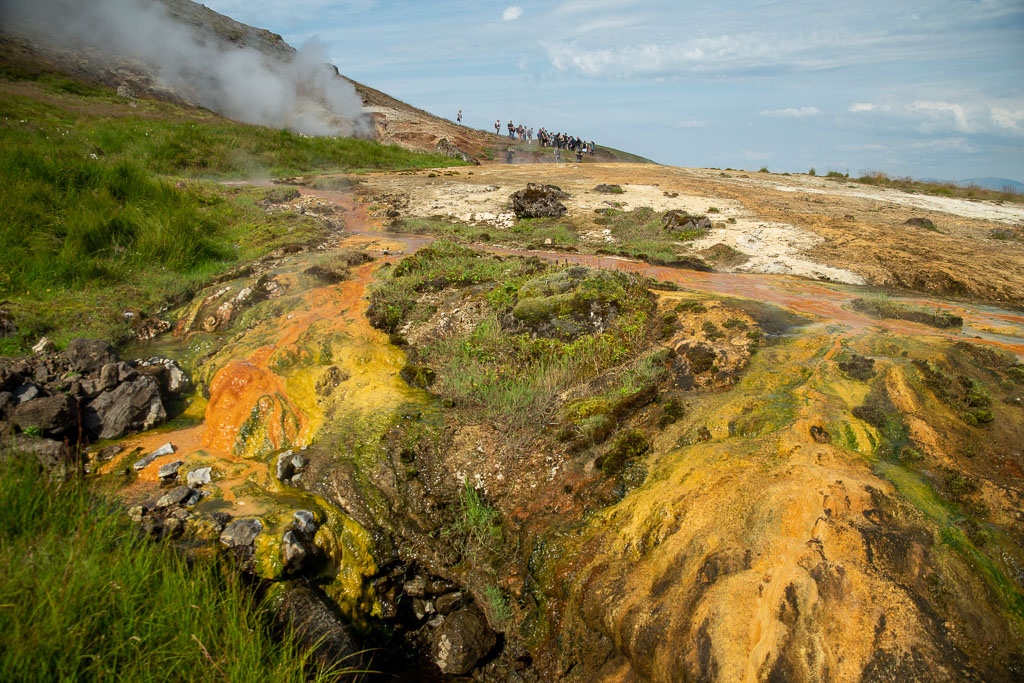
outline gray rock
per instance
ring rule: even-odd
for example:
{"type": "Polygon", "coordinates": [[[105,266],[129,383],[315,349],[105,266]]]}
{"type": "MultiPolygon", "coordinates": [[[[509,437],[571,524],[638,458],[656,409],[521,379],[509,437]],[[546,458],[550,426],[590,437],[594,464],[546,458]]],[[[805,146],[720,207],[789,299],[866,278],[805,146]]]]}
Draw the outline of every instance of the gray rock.
{"type": "Polygon", "coordinates": [[[15,402],[19,405],[40,397],[44,394],[42,388],[35,384],[31,383],[24,383],[13,391],[13,395],[15,402]]]}
{"type": "Polygon", "coordinates": [[[13,407],[15,400],[13,394],[5,391],[0,392],[0,418],[7,412],[8,408],[13,407]]]}
{"type": "Polygon", "coordinates": [[[438,613],[445,615],[450,613],[462,607],[465,602],[465,595],[460,591],[444,594],[436,598],[435,607],[438,613]]]}
{"type": "Polygon", "coordinates": [[[311,537],[316,531],[318,526],[313,512],[306,510],[296,510],[293,515],[295,521],[293,525],[298,532],[304,535],[311,537]]]}
{"type": "Polygon", "coordinates": [[[433,631],[431,653],[434,662],[444,674],[463,675],[469,673],[483,657],[487,655],[497,642],[496,635],[489,627],[482,613],[476,608],[471,607],[458,610],[446,616],[442,624],[433,631]]]}
{"type": "Polygon", "coordinates": [[[155,507],[159,509],[166,508],[171,506],[180,504],[184,501],[189,498],[192,493],[192,489],[186,485],[182,485],[172,489],[158,500],[155,507]]]}
{"type": "Polygon", "coordinates": [[[180,535],[184,528],[184,522],[175,516],[171,516],[163,520],[163,537],[170,538],[180,535]]]}
{"type": "Polygon", "coordinates": [[[104,365],[100,370],[99,383],[102,391],[108,391],[116,387],[119,382],[119,373],[117,363],[112,362],[104,365]]]}
{"type": "Polygon", "coordinates": [[[456,158],[468,163],[480,166],[480,162],[447,140],[447,138],[441,138],[435,146],[435,152],[451,158],[456,158]]]}
{"type": "MultiPolygon", "coordinates": [[[[13,438],[11,451],[34,456],[42,466],[59,476],[63,476],[69,472],[70,465],[73,454],[70,448],[63,443],[55,440],[18,435],[13,438]]],[[[0,452],[0,459],[4,454],[0,452]]]]}
{"type": "Polygon", "coordinates": [[[280,558],[284,567],[286,572],[293,574],[297,573],[301,570],[310,554],[299,535],[295,531],[289,530],[283,534],[280,552],[280,558]]]}
{"type": "Polygon", "coordinates": [[[304,470],[309,461],[307,457],[300,453],[294,455],[291,460],[292,466],[295,472],[300,472],[304,470]]]}
{"type": "Polygon", "coordinates": [[[21,403],[14,411],[11,422],[23,432],[31,428],[38,428],[42,434],[48,437],[61,438],[65,436],[71,436],[77,439],[78,427],[78,410],[77,401],[65,394],[60,394],[55,396],[38,398],[21,403]]]}
{"type": "Polygon", "coordinates": [[[527,188],[511,194],[512,208],[518,218],[531,218],[560,217],[567,212],[567,208],[559,200],[569,197],[556,186],[551,185],[528,183],[527,188]]]}
{"type": "Polygon", "coordinates": [[[228,547],[235,547],[252,545],[255,539],[263,529],[263,524],[261,520],[257,518],[242,518],[231,521],[225,528],[219,537],[222,544],[228,547]]]}
{"type": "Polygon", "coordinates": [[[169,442],[156,450],[150,453],[134,463],[132,468],[136,471],[140,471],[149,465],[159,457],[174,453],[174,446],[169,442]]]}
{"type": "Polygon", "coordinates": [[[99,395],[103,391],[102,382],[98,379],[84,379],[77,383],[79,384],[81,394],[87,398],[93,398],[99,395]]]}
{"type": "Polygon", "coordinates": [[[414,598],[412,602],[413,612],[417,619],[421,621],[436,613],[435,607],[433,601],[420,598],[414,598]]]}
{"type": "Polygon", "coordinates": [[[96,459],[100,461],[107,461],[111,460],[123,451],[124,447],[119,444],[112,444],[114,445],[107,446],[99,450],[95,455],[96,459]]]}
{"type": "Polygon", "coordinates": [[[185,463],[181,460],[177,460],[165,464],[160,467],[158,471],[158,476],[162,479],[171,479],[177,476],[179,468],[185,463]]]}
{"type": "Polygon", "coordinates": [[[672,232],[677,232],[689,230],[710,230],[712,226],[711,220],[706,216],[694,216],[679,210],[671,210],[665,213],[663,229],[672,232]]]}
{"type": "Polygon", "coordinates": [[[212,467],[204,467],[187,472],[186,479],[188,485],[195,487],[210,483],[212,479],[212,467]]]}
{"type": "Polygon", "coordinates": [[[361,653],[337,609],[321,591],[299,581],[284,583],[285,589],[277,606],[274,625],[283,630],[294,630],[302,649],[311,651],[313,661],[318,665],[327,667],[339,665],[357,670],[365,668],[361,653]]]}
{"type": "Polygon", "coordinates": [[[131,520],[136,523],[140,523],[142,520],[146,512],[146,508],[140,505],[136,505],[129,509],[128,515],[131,520]]]}
{"type": "Polygon", "coordinates": [[[37,383],[45,385],[50,379],[50,373],[48,368],[44,365],[41,365],[36,368],[34,375],[34,378],[37,383]]]}
{"type": "Polygon", "coordinates": [[[425,577],[417,575],[403,584],[403,592],[410,597],[424,597],[426,594],[427,581],[425,577]]]}
{"type": "Polygon", "coordinates": [[[98,372],[105,364],[119,360],[117,353],[111,345],[105,341],[93,339],[84,339],[78,338],[70,341],[65,351],[65,355],[75,371],[80,373],[87,374],[98,372]]]}
{"type": "Polygon", "coordinates": [[[153,376],[159,383],[163,393],[171,395],[179,395],[187,391],[192,386],[189,377],[175,360],[164,357],[152,357],[147,359],[135,361],[135,367],[139,372],[153,376]]]}
{"type": "Polygon", "coordinates": [[[195,505],[204,498],[212,494],[210,491],[197,489],[193,488],[188,496],[181,504],[182,506],[191,507],[195,505]]]}
{"type": "Polygon", "coordinates": [[[278,455],[276,462],[276,476],[279,481],[286,481],[292,478],[295,473],[295,468],[292,459],[293,451],[288,450],[278,455]]]}
{"type": "Polygon", "coordinates": [[[130,382],[124,382],[111,391],[105,391],[91,401],[83,412],[86,427],[100,439],[117,438],[130,431],[147,430],[163,422],[166,418],[166,412],[161,401],[157,382],[149,377],[141,376],[130,382]]]}

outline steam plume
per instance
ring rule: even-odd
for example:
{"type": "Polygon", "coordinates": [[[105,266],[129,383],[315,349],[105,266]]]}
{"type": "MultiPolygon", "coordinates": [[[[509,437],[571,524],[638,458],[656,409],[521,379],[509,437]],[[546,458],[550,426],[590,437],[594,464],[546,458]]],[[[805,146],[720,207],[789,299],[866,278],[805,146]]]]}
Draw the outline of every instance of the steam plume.
{"type": "MultiPolygon", "coordinates": [[[[308,135],[365,135],[369,129],[368,117],[352,84],[338,77],[334,68],[326,64],[326,54],[321,44],[310,42],[297,52],[265,42],[264,51],[217,36],[209,26],[193,25],[174,17],[167,6],[176,8],[179,14],[218,16],[186,0],[0,0],[0,26],[4,32],[30,39],[37,47],[52,52],[91,52],[141,67],[156,80],[159,89],[165,89],[182,99],[240,121],[293,130],[308,135]]],[[[237,33],[239,24],[227,22],[237,33]]]]}

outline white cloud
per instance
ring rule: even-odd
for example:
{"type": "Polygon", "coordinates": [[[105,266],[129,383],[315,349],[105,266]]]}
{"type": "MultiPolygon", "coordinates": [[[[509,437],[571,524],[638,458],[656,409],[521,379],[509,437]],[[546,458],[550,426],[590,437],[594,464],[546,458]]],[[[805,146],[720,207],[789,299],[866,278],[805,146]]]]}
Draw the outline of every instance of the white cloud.
{"type": "Polygon", "coordinates": [[[675,122],[672,126],[679,128],[697,128],[706,126],[706,122],[698,120],[681,120],[675,122]]]}
{"type": "Polygon", "coordinates": [[[944,118],[947,114],[952,116],[956,129],[966,132],[970,132],[971,128],[964,106],[958,104],[941,101],[926,101],[918,100],[909,105],[910,112],[922,112],[929,116],[936,115],[944,118]]]}
{"type": "Polygon", "coordinates": [[[764,110],[760,112],[762,116],[769,116],[795,118],[807,118],[819,116],[822,112],[816,107],[808,106],[797,108],[788,108],[772,110],[764,110]]]}
{"type": "Polygon", "coordinates": [[[997,106],[993,106],[990,110],[991,121],[997,126],[1004,129],[1022,132],[1021,124],[1024,123],[1024,109],[1020,109],[1012,110],[1006,107],[997,106]]]}
{"type": "Polygon", "coordinates": [[[502,21],[514,21],[520,18],[524,11],[522,7],[517,5],[513,5],[508,7],[502,12],[502,21]]]}
{"type": "Polygon", "coordinates": [[[849,106],[848,111],[853,112],[868,112],[876,109],[876,105],[872,103],[868,102],[869,103],[854,103],[849,106]]]}

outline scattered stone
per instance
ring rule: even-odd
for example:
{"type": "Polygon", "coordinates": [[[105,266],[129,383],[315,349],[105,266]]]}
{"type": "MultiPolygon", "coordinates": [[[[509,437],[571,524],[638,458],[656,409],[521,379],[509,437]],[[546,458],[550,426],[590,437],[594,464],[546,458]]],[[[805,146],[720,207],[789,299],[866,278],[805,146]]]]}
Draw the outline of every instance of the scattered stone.
{"type": "Polygon", "coordinates": [[[414,598],[412,602],[413,610],[417,619],[421,621],[436,613],[434,605],[432,601],[419,598],[414,598]]]}
{"type": "Polygon", "coordinates": [[[96,339],[86,339],[78,338],[70,341],[66,349],[65,354],[74,371],[84,374],[98,372],[106,363],[115,362],[120,359],[113,347],[107,342],[96,339]]]}
{"type": "Polygon", "coordinates": [[[155,507],[161,509],[177,505],[188,499],[193,490],[187,485],[181,485],[172,489],[158,500],[155,507]]]}
{"type": "Polygon", "coordinates": [[[140,505],[136,505],[129,509],[128,515],[131,520],[136,523],[141,523],[144,516],[146,512],[146,508],[140,505]]]}
{"type": "Polygon", "coordinates": [[[31,383],[25,383],[13,391],[13,398],[18,405],[26,403],[42,396],[43,392],[42,388],[35,384],[31,383]]]}
{"type": "Polygon", "coordinates": [[[465,601],[465,595],[460,591],[450,593],[446,593],[435,599],[435,607],[438,613],[443,615],[448,614],[462,607],[465,601]]]}
{"type": "Polygon", "coordinates": [[[624,192],[623,188],[617,184],[606,184],[602,183],[594,187],[592,191],[605,194],[623,194],[624,192]]]}
{"type": "Polygon", "coordinates": [[[443,673],[454,675],[468,674],[482,658],[488,654],[497,642],[495,633],[490,629],[484,617],[478,609],[470,607],[461,609],[447,615],[439,627],[433,631],[432,656],[434,662],[443,673]]]}
{"type": "Polygon", "coordinates": [[[158,477],[162,480],[169,480],[177,477],[179,468],[185,463],[181,460],[177,460],[165,464],[160,467],[158,471],[158,477]]]}
{"type": "Polygon", "coordinates": [[[114,445],[107,446],[99,450],[96,454],[96,459],[102,462],[105,462],[111,460],[123,451],[124,447],[119,444],[112,444],[114,445]]]}
{"type": "Polygon", "coordinates": [[[552,185],[528,183],[527,188],[516,192],[511,195],[513,211],[518,218],[532,218],[561,217],[567,212],[567,208],[561,203],[560,199],[565,199],[569,196],[556,186],[552,185]]]}
{"type": "Polygon", "coordinates": [[[316,531],[318,527],[315,516],[311,511],[305,510],[296,510],[293,515],[294,521],[293,526],[295,530],[304,535],[311,537],[316,531]]]}
{"type": "Polygon", "coordinates": [[[211,492],[206,490],[192,489],[189,495],[181,504],[182,506],[189,507],[193,506],[199,502],[203,498],[211,494],[211,492]]]}
{"type": "Polygon", "coordinates": [[[210,519],[218,529],[223,530],[230,521],[231,521],[232,517],[229,513],[221,511],[211,513],[210,519]]]}
{"type": "Polygon", "coordinates": [[[295,531],[289,530],[284,533],[282,537],[282,542],[280,550],[280,558],[286,572],[293,574],[298,573],[302,568],[310,554],[310,553],[298,535],[295,531]]]}
{"type": "Polygon", "coordinates": [[[220,536],[220,540],[222,544],[228,547],[235,547],[252,545],[255,539],[263,529],[263,524],[261,520],[257,518],[241,518],[230,522],[224,529],[220,536]]]}
{"type": "Polygon", "coordinates": [[[127,99],[136,99],[137,97],[135,90],[130,86],[126,84],[122,84],[117,87],[116,92],[117,96],[127,99]]]}
{"type": "Polygon", "coordinates": [[[407,596],[419,598],[426,596],[426,587],[427,581],[425,577],[418,575],[403,584],[403,591],[407,596]]]}
{"type": "Polygon", "coordinates": [[[30,349],[37,355],[41,355],[55,351],[55,345],[48,337],[44,336],[30,349]]]}
{"type": "Polygon", "coordinates": [[[313,662],[318,666],[351,668],[358,671],[365,668],[360,652],[346,625],[331,602],[320,590],[299,581],[285,582],[275,618],[275,625],[283,631],[290,628],[296,635],[303,650],[311,650],[313,662]]]}
{"type": "Polygon", "coordinates": [[[190,471],[186,475],[186,481],[189,486],[196,487],[208,484],[212,481],[212,467],[204,467],[190,471]]]}
{"type": "Polygon", "coordinates": [[[166,538],[171,538],[181,534],[184,528],[184,525],[182,521],[176,517],[171,516],[163,520],[163,532],[162,536],[166,538]]]}
{"type": "Polygon", "coordinates": [[[13,452],[21,453],[34,456],[43,467],[59,476],[65,476],[69,471],[69,465],[72,460],[73,452],[65,443],[50,439],[16,435],[11,444],[13,452]]]}
{"type": "Polygon", "coordinates": [[[78,418],[78,406],[76,401],[71,397],[65,394],[60,394],[56,396],[38,398],[21,403],[14,409],[12,423],[23,432],[33,429],[38,429],[42,435],[49,437],[77,436],[78,418]]]}
{"type": "Polygon", "coordinates": [[[191,386],[190,378],[175,360],[163,357],[153,357],[135,362],[135,369],[144,374],[149,374],[157,380],[164,393],[171,395],[179,395],[186,392],[191,386]]]}
{"type": "Polygon", "coordinates": [[[136,471],[140,471],[149,465],[159,457],[166,455],[173,454],[175,450],[174,446],[169,442],[134,463],[133,468],[136,471]]]}

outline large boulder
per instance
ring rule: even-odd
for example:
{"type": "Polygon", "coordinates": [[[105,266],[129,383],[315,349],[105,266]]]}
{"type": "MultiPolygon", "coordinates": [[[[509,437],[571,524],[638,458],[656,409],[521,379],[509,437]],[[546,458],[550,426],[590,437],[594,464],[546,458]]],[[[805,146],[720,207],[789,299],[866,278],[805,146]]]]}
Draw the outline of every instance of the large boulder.
{"type": "Polygon", "coordinates": [[[447,138],[441,138],[435,146],[435,152],[451,158],[456,158],[468,163],[480,166],[480,162],[469,155],[455,145],[448,141],[447,138]]]}
{"type": "Polygon", "coordinates": [[[432,658],[442,673],[453,675],[464,675],[470,673],[480,660],[490,652],[497,640],[495,633],[490,629],[483,614],[476,607],[468,607],[456,611],[444,617],[444,622],[432,633],[432,658]]]}
{"type": "Polygon", "coordinates": [[[102,340],[77,338],[70,341],[65,351],[65,355],[74,371],[83,374],[89,374],[99,372],[104,365],[121,360],[114,348],[108,343],[102,340]]]}
{"type": "Polygon", "coordinates": [[[567,212],[567,208],[559,201],[568,197],[559,187],[552,185],[528,183],[527,188],[516,192],[511,195],[513,210],[518,218],[538,218],[561,217],[567,212]]]}
{"type": "Polygon", "coordinates": [[[18,435],[13,438],[10,450],[0,449],[0,460],[14,453],[34,456],[39,464],[58,477],[63,477],[71,472],[74,459],[74,451],[63,442],[50,439],[32,437],[24,435],[18,435]]]}
{"type": "Polygon", "coordinates": [[[134,380],[122,383],[112,390],[103,392],[87,405],[83,413],[85,426],[95,436],[102,439],[117,438],[131,431],[147,430],[166,420],[166,412],[162,403],[157,381],[150,376],[138,376],[134,380]]]}
{"type": "Polygon", "coordinates": [[[32,429],[38,429],[41,435],[48,437],[62,438],[66,436],[77,436],[79,424],[78,406],[76,401],[71,397],[65,394],[59,394],[55,396],[36,398],[28,401],[17,406],[13,413],[12,422],[22,433],[32,429]]]}
{"type": "Polygon", "coordinates": [[[706,216],[699,216],[691,215],[684,211],[676,210],[671,210],[666,213],[664,218],[663,229],[670,232],[680,232],[692,230],[710,230],[712,226],[711,220],[706,216]]]}

